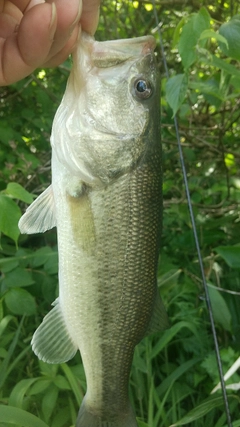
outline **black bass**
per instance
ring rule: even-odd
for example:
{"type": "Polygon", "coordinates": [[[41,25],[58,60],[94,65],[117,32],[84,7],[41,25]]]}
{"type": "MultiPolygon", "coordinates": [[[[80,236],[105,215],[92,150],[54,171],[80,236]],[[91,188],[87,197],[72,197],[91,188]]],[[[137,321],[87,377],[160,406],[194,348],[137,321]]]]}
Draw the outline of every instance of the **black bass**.
{"type": "Polygon", "coordinates": [[[19,226],[22,233],[38,233],[57,226],[59,257],[59,298],[53,303],[54,307],[46,316],[34,335],[32,341],[33,350],[40,359],[49,363],[61,363],[69,360],[80,350],[87,381],[87,392],[80,409],[76,427],[138,427],[128,396],[128,383],[134,348],[145,335],[164,329],[168,326],[167,316],[158,292],[156,279],[160,240],[162,207],[161,194],[162,178],[159,118],[159,79],[154,53],[155,42],[152,36],[123,40],[98,42],[84,33],[73,57],[73,66],[62,102],[54,119],[51,139],[52,151],[52,185],[34,201],[20,220],[19,226]]]}

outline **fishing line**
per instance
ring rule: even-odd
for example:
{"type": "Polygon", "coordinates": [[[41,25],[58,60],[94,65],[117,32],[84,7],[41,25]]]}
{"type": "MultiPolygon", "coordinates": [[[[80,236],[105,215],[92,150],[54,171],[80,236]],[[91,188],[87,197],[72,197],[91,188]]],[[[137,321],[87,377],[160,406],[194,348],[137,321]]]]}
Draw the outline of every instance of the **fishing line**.
{"type": "MultiPolygon", "coordinates": [[[[224,378],[222,365],[217,337],[216,330],[213,317],[213,313],[206,279],[204,269],[199,242],[192,206],[185,164],[182,147],[180,139],[179,127],[178,122],[176,115],[174,117],[174,123],[179,153],[180,161],[187,200],[189,211],[195,243],[200,269],[205,296],[206,303],[209,314],[210,321],[213,337],[216,356],[221,385],[227,420],[228,427],[232,427],[229,405],[228,400],[224,378]]],[[[153,1],[153,8],[160,44],[162,58],[167,79],[169,79],[169,72],[164,49],[162,36],[159,22],[157,13],[155,0],[151,0],[153,1]]]]}

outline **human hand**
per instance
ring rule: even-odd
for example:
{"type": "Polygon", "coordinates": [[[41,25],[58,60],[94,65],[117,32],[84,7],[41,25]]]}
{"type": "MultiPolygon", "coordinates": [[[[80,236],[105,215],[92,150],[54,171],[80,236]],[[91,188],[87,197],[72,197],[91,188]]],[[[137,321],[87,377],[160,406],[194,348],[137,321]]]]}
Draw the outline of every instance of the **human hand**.
{"type": "Polygon", "coordinates": [[[42,67],[56,66],[63,62],[72,51],[77,40],[78,34],[81,29],[91,34],[94,34],[98,21],[98,13],[100,0],[55,0],[55,2],[40,0],[0,0],[0,86],[11,84],[29,75],[35,68],[42,67]]]}

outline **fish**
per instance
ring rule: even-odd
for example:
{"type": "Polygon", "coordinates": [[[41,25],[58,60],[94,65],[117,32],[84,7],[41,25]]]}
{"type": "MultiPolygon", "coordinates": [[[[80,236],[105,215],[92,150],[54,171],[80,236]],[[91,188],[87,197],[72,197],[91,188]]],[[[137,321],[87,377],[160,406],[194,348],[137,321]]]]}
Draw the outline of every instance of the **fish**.
{"type": "Polygon", "coordinates": [[[20,231],[27,234],[43,232],[57,226],[59,268],[59,296],[32,337],[32,348],[38,358],[48,363],[63,363],[71,359],[79,349],[86,375],[87,391],[80,408],[76,424],[77,427],[137,427],[136,417],[129,400],[128,387],[130,371],[135,347],[145,336],[155,332],[162,331],[168,327],[168,317],[157,288],[157,268],[161,242],[162,204],[162,155],[160,137],[160,81],[155,53],[155,41],[153,36],[99,42],[83,32],[73,55],[73,64],[64,96],[54,118],[51,137],[52,155],[52,183],[27,209],[19,222],[20,231]]]}

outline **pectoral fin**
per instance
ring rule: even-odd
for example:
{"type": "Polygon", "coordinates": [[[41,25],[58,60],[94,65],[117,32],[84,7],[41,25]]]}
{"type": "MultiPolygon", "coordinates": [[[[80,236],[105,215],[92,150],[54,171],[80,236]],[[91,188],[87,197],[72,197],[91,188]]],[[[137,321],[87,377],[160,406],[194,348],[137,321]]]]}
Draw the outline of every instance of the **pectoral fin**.
{"type": "Polygon", "coordinates": [[[55,211],[53,193],[51,184],[27,209],[24,215],[20,219],[18,226],[22,234],[31,234],[44,232],[56,226],[55,211]]]}
{"type": "Polygon", "coordinates": [[[166,311],[159,293],[157,293],[157,296],[155,302],[151,319],[146,332],[144,336],[147,336],[153,333],[159,332],[169,328],[170,326],[168,317],[166,311]]]}
{"type": "Polygon", "coordinates": [[[37,355],[39,359],[43,360],[44,362],[56,364],[65,362],[73,358],[76,353],[78,348],[73,342],[69,334],[59,303],[57,302],[54,308],[44,317],[43,321],[34,334],[31,342],[33,351],[37,355]]]}

